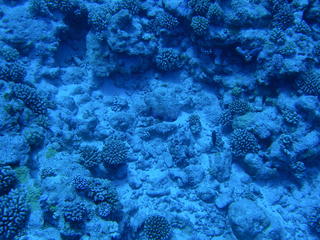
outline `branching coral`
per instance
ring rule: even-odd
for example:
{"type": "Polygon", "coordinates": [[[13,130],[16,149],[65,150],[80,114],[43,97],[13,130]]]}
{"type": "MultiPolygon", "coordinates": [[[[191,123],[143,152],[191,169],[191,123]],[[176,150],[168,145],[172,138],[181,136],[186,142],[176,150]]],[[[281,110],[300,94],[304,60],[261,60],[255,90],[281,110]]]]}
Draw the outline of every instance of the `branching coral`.
{"type": "Polygon", "coordinates": [[[161,48],[155,58],[156,65],[159,70],[165,71],[165,72],[174,70],[178,68],[180,64],[180,59],[178,54],[174,49],[170,48],[161,48]]]}
{"type": "Polygon", "coordinates": [[[171,231],[171,227],[169,223],[165,217],[157,215],[153,216],[151,216],[146,219],[144,223],[144,231],[145,235],[148,240],[165,240],[169,239],[171,231]]]}
{"type": "Polygon", "coordinates": [[[105,167],[109,168],[110,167],[116,167],[127,162],[127,154],[128,150],[124,142],[114,139],[108,139],[105,144],[102,151],[101,155],[102,161],[105,167]]]}
{"type": "Polygon", "coordinates": [[[259,147],[256,139],[254,135],[248,131],[244,129],[235,129],[233,133],[231,139],[231,141],[232,153],[237,157],[245,156],[248,153],[254,153],[258,151],[259,147]]]}
{"type": "Polygon", "coordinates": [[[11,190],[10,193],[0,198],[0,239],[5,240],[10,240],[14,238],[24,226],[26,222],[28,215],[28,208],[25,194],[17,190],[11,190]]]}
{"type": "Polygon", "coordinates": [[[193,17],[191,22],[191,26],[195,34],[201,36],[203,36],[208,33],[207,32],[209,28],[209,20],[207,18],[200,16],[197,16],[193,17]]]}
{"type": "Polygon", "coordinates": [[[25,84],[14,84],[12,88],[12,91],[15,97],[23,101],[25,105],[31,109],[35,114],[42,115],[46,115],[47,113],[47,101],[35,90],[37,89],[32,88],[25,84]]]}
{"type": "Polygon", "coordinates": [[[0,169],[0,195],[2,195],[6,193],[11,190],[11,189],[17,181],[15,173],[11,168],[10,166],[1,166],[0,169]]]}

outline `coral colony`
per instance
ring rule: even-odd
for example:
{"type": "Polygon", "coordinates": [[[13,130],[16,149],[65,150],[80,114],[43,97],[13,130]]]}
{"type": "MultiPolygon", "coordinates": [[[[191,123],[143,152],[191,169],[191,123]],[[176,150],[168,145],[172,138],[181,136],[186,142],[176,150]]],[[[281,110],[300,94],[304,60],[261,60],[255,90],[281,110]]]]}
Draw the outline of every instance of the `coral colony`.
{"type": "Polygon", "coordinates": [[[0,240],[306,240],[320,240],[320,1],[316,0],[0,0],[0,240]]]}

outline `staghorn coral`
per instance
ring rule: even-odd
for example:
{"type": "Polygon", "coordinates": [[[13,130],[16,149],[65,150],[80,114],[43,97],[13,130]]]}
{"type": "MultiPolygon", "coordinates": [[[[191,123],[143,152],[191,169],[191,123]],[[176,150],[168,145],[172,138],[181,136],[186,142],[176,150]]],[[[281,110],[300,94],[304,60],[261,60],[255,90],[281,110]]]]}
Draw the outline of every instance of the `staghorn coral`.
{"type": "Polygon", "coordinates": [[[148,240],[166,240],[170,238],[171,231],[171,227],[170,224],[165,217],[157,215],[153,216],[151,216],[147,218],[144,222],[144,226],[143,228],[145,235],[148,240]]]}

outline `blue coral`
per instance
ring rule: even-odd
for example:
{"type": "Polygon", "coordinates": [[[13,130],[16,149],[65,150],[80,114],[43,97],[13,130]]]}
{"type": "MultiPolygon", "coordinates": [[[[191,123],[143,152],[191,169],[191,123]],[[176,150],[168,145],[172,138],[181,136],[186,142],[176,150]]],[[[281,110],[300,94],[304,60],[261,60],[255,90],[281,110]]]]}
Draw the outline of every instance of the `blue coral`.
{"type": "Polygon", "coordinates": [[[207,18],[200,16],[195,16],[192,18],[191,25],[191,26],[195,34],[199,36],[203,36],[207,34],[208,33],[209,25],[209,20],[207,18]]]}
{"type": "Polygon", "coordinates": [[[27,204],[26,197],[24,193],[17,190],[11,190],[8,194],[0,198],[0,239],[5,240],[10,240],[14,238],[25,225],[26,221],[27,221],[29,209],[27,204]]]}
{"type": "Polygon", "coordinates": [[[79,175],[73,178],[73,184],[75,188],[79,193],[83,193],[87,198],[91,200],[95,203],[100,205],[104,203],[105,204],[109,204],[111,208],[112,213],[119,209],[119,199],[118,194],[116,190],[111,184],[111,182],[105,179],[85,177],[79,175]]]}
{"type": "Polygon", "coordinates": [[[286,122],[290,124],[295,126],[298,125],[298,124],[300,120],[299,115],[294,111],[287,108],[283,108],[285,109],[281,109],[281,112],[283,117],[286,122]]]}
{"type": "Polygon", "coordinates": [[[258,151],[259,147],[257,140],[253,134],[245,129],[235,129],[233,133],[231,139],[231,144],[232,152],[236,157],[240,157],[244,156],[249,153],[254,153],[258,151]]]}
{"type": "Polygon", "coordinates": [[[108,9],[104,7],[100,7],[102,8],[92,9],[89,12],[88,20],[89,24],[94,31],[99,32],[106,30],[107,26],[110,21],[111,15],[108,9]]]}
{"type": "Polygon", "coordinates": [[[227,111],[223,111],[220,115],[218,120],[219,124],[220,124],[224,127],[231,126],[231,125],[233,118],[232,114],[230,110],[225,110],[227,111]]]}
{"type": "Polygon", "coordinates": [[[155,21],[156,24],[161,28],[167,29],[170,30],[174,30],[177,26],[179,23],[178,19],[170,14],[165,12],[160,12],[162,13],[157,14],[155,21]]]}
{"type": "Polygon", "coordinates": [[[40,115],[46,115],[47,113],[47,102],[45,98],[43,98],[37,90],[25,84],[14,84],[12,88],[12,91],[15,97],[23,101],[25,105],[31,109],[35,114],[40,115]]]}
{"type": "Polygon", "coordinates": [[[87,218],[88,214],[88,210],[83,202],[73,202],[71,203],[67,203],[63,208],[63,215],[66,221],[67,221],[71,223],[83,223],[87,218]]]}
{"type": "Polygon", "coordinates": [[[202,129],[202,126],[199,115],[193,114],[194,115],[190,115],[188,119],[189,127],[192,134],[196,136],[200,134],[202,129]]]}
{"type": "Polygon", "coordinates": [[[285,43],[286,39],[286,37],[283,31],[279,28],[274,28],[270,33],[270,40],[278,45],[283,45],[285,43]]]}
{"type": "Polygon", "coordinates": [[[17,180],[16,175],[14,171],[10,166],[1,166],[0,169],[0,195],[6,194],[6,193],[10,191],[15,184],[17,180]]]}
{"type": "Polygon", "coordinates": [[[320,74],[315,73],[311,71],[309,71],[304,73],[303,73],[297,78],[296,83],[299,91],[303,93],[308,95],[312,95],[319,96],[320,94],[320,74]]]}
{"type": "Polygon", "coordinates": [[[178,53],[172,48],[161,48],[156,56],[155,60],[157,68],[162,71],[166,71],[165,72],[176,70],[179,67],[180,63],[180,59],[178,53]]]}
{"type": "Polygon", "coordinates": [[[273,25],[282,29],[286,29],[290,27],[294,24],[294,17],[293,12],[289,4],[282,2],[283,3],[278,3],[274,5],[273,10],[274,10],[273,19],[273,25]]]}
{"type": "Polygon", "coordinates": [[[78,175],[76,176],[72,179],[72,181],[73,185],[76,190],[79,191],[87,191],[89,188],[89,180],[86,178],[79,175],[78,175]]]}
{"type": "Polygon", "coordinates": [[[137,0],[121,0],[119,3],[119,8],[122,9],[126,9],[132,14],[138,14],[142,9],[140,2],[137,0]]]}
{"type": "Polygon", "coordinates": [[[170,238],[171,232],[171,226],[167,219],[163,216],[155,215],[156,216],[151,216],[147,218],[144,222],[144,231],[145,235],[148,240],[166,240],[170,238]]]}
{"type": "Polygon", "coordinates": [[[117,192],[112,186],[110,182],[103,179],[93,178],[89,180],[89,186],[87,190],[85,192],[88,198],[92,200],[96,203],[103,203],[103,202],[107,203],[111,205],[113,209],[117,208],[119,201],[117,192]]]}
{"type": "Polygon", "coordinates": [[[308,216],[308,224],[313,231],[318,234],[320,234],[320,209],[319,207],[315,207],[317,208],[314,208],[312,214],[309,215],[311,216],[308,216]]]}
{"type": "Polygon", "coordinates": [[[46,0],[32,0],[30,1],[29,10],[30,12],[33,16],[46,17],[50,16],[51,14],[46,0]]]}
{"type": "Polygon", "coordinates": [[[97,213],[100,217],[104,219],[108,219],[112,213],[113,207],[108,203],[104,202],[104,203],[99,204],[97,208],[97,213]]]}
{"type": "Polygon", "coordinates": [[[246,113],[250,110],[249,104],[247,102],[239,100],[237,100],[233,101],[233,102],[229,104],[229,109],[232,115],[242,115],[246,113]]]}
{"type": "Polygon", "coordinates": [[[208,0],[189,0],[188,3],[189,7],[197,14],[202,15],[206,15],[208,11],[210,5],[210,1],[208,0]]]}
{"type": "Polygon", "coordinates": [[[2,57],[5,61],[12,62],[17,61],[20,56],[19,52],[14,48],[6,44],[2,44],[0,41],[0,57],[2,57]]]}
{"type": "Polygon", "coordinates": [[[221,7],[218,2],[216,2],[212,4],[211,3],[208,10],[207,17],[212,24],[217,25],[222,25],[224,21],[224,13],[221,7]]]}
{"type": "Polygon", "coordinates": [[[295,31],[298,33],[306,34],[306,35],[311,33],[312,31],[310,27],[305,21],[301,20],[302,21],[297,22],[295,26],[295,31]]]}
{"type": "Polygon", "coordinates": [[[44,133],[41,128],[33,128],[35,129],[31,129],[25,132],[25,137],[26,141],[30,147],[31,149],[35,149],[41,147],[45,139],[45,137],[44,133]]]}
{"type": "Polygon", "coordinates": [[[79,149],[80,154],[80,164],[89,169],[91,169],[97,166],[101,163],[101,153],[97,147],[93,146],[84,146],[79,149]]]}
{"type": "Polygon", "coordinates": [[[124,142],[116,139],[109,139],[105,142],[101,155],[102,161],[105,167],[110,168],[119,166],[125,163],[126,163],[128,156],[127,157],[128,150],[124,142]]]}
{"type": "Polygon", "coordinates": [[[8,63],[1,66],[0,67],[0,79],[10,82],[22,82],[24,79],[26,75],[26,71],[22,64],[18,63],[8,63]]]}

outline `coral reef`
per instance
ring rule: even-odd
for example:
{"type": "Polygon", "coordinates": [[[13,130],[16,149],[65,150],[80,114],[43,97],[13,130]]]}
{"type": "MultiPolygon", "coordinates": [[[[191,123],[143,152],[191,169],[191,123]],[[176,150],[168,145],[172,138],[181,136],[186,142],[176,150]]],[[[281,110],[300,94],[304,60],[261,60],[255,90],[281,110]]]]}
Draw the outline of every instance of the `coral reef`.
{"type": "Polygon", "coordinates": [[[40,115],[46,115],[47,113],[47,101],[33,88],[25,84],[21,84],[17,83],[19,84],[14,84],[12,88],[12,91],[15,97],[23,101],[26,106],[32,110],[35,114],[40,115]]]}
{"type": "Polygon", "coordinates": [[[144,222],[144,232],[148,240],[165,240],[169,239],[171,231],[171,228],[169,223],[166,219],[165,217],[156,215],[157,216],[151,216],[147,218],[144,222]]]}
{"type": "Polygon", "coordinates": [[[200,16],[194,16],[192,19],[191,23],[191,27],[196,35],[202,36],[206,35],[209,28],[209,22],[207,18],[200,16]]]}
{"type": "Polygon", "coordinates": [[[83,203],[79,202],[67,203],[63,208],[63,215],[66,221],[73,223],[80,223],[84,222],[87,217],[88,211],[86,207],[83,203]]]}
{"type": "Polygon", "coordinates": [[[1,66],[0,67],[0,79],[7,81],[17,82],[21,82],[23,81],[26,74],[26,71],[22,64],[16,63],[8,63],[1,66]]]}
{"type": "Polygon", "coordinates": [[[320,8],[319,1],[311,0],[174,0],[27,0],[2,0],[0,11],[0,239],[78,240],[83,239],[97,240],[132,239],[163,240],[196,239],[277,240],[294,239],[313,240],[319,237],[319,209],[320,97],[320,8]]]}
{"type": "Polygon", "coordinates": [[[232,134],[231,141],[232,153],[236,156],[241,157],[239,156],[244,156],[248,153],[252,153],[257,152],[258,148],[258,144],[256,139],[254,135],[248,131],[244,129],[235,129],[232,134]]]}
{"type": "Polygon", "coordinates": [[[155,58],[155,62],[158,69],[164,71],[171,71],[177,69],[180,65],[180,61],[178,53],[173,49],[171,48],[163,48],[159,49],[158,53],[155,58]]]}
{"type": "Polygon", "coordinates": [[[0,238],[6,240],[13,239],[25,225],[27,220],[29,210],[27,205],[26,200],[24,193],[17,190],[11,190],[8,194],[1,197],[0,202],[0,238]]]}
{"type": "Polygon", "coordinates": [[[105,143],[103,149],[102,148],[101,158],[103,163],[105,167],[109,168],[110,167],[116,167],[127,162],[127,153],[128,149],[124,142],[121,141],[116,139],[108,139],[105,143]]]}
{"type": "Polygon", "coordinates": [[[80,164],[89,169],[91,169],[97,166],[101,163],[102,158],[101,153],[97,147],[93,146],[84,146],[79,149],[80,154],[81,158],[80,159],[80,164]]]}
{"type": "Polygon", "coordinates": [[[10,191],[17,181],[15,172],[14,171],[10,166],[0,166],[0,195],[3,195],[10,191]]]}

